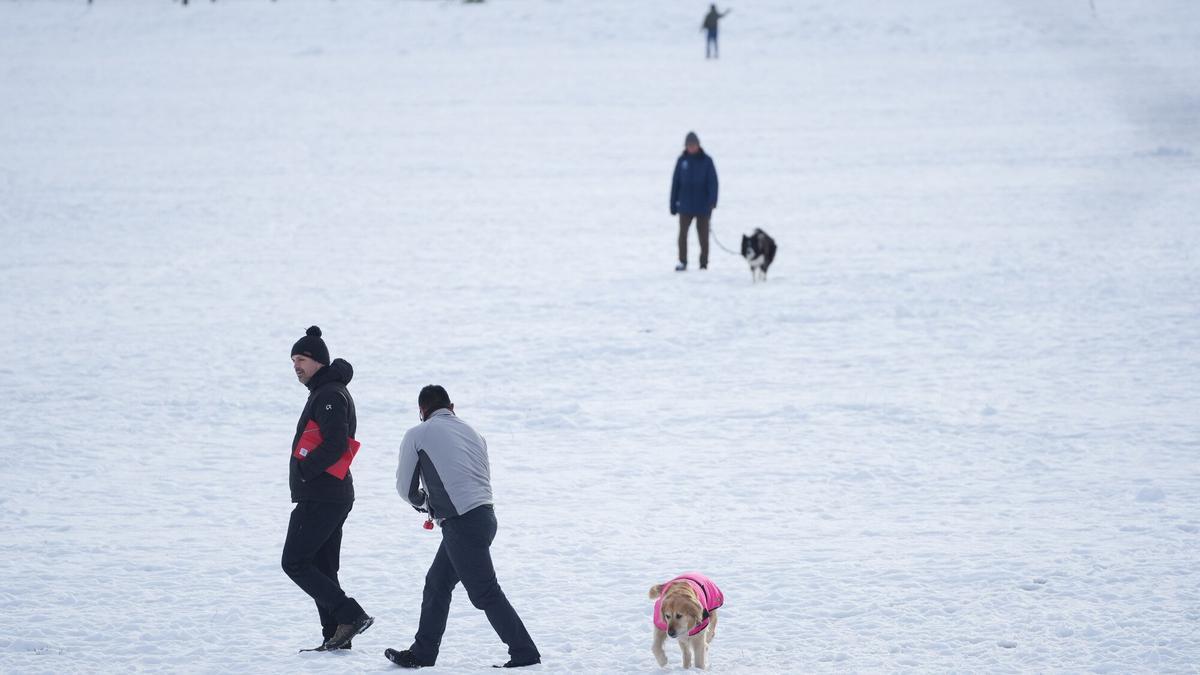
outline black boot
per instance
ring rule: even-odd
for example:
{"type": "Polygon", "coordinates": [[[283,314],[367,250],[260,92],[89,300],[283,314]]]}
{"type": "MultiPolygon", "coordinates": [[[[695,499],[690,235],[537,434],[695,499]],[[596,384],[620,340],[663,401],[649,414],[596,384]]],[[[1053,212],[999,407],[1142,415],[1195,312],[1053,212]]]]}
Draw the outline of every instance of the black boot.
{"type": "MultiPolygon", "coordinates": [[[[316,648],[306,649],[301,649],[300,653],[311,652],[322,652],[331,650],[326,645],[327,640],[316,648]]],[[[337,649],[350,650],[352,646],[350,641],[348,641],[337,649]]]]}
{"type": "Polygon", "coordinates": [[[322,644],[315,648],[303,649],[299,650],[300,653],[313,652],[322,652],[327,651],[324,641],[322,644]]]}
{"type": "Polygon", "coordinates": [[[350,643],[353,637],[367,630],[373,624],[374,618],[364,615],[352,623],[346,624],[339,624],[336,631],[333,636],[326,641],[324,645],[327,650],[339,649],[350,643]]]}
{"type": "Polygon", "coordinates": [[[502,665],[495,665],[494,668],[515,668],[535,665],[540,663],[540,657],[535,657],[531,660],[523,660],[519,661],[515,659],[511,659],[506,663],[502,665]]]}
{"type": "Polygon", "coordinates": [[[389,648],[385,650],[385,656],[392,662],[400,667],[413,669],[430,666],[435,664],[419,661],[411,650],[397,650],[389,648]]]}

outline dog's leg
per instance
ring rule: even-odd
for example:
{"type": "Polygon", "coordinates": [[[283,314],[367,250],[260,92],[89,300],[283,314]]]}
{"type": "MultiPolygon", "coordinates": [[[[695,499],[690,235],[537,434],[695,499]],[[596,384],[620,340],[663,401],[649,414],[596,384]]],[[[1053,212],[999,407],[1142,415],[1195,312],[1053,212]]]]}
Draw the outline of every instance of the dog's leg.
{"type": "Polygon", "coordinates": [[[710,623],[706,631],[706,640],[709,644],[715,638],[716,628],[718,620],[717,611],[713,610],[710,615],[710,623]]]}
{"type": "Polygon", "coordinates": [[[681,636],[677,641],[680,647],[682,656],[683,668],[686,669],[691,669],[692,656],[690,646],[690,639],[685,636],[681,636]]]}
{"type": "Polygon", "coordinates": [[[706,635],[709,629],[706,629],[703,634],[699,634],[693,638],[693,649],[695,653],[695,661],[697,669],[706,670],[708,666],[707,654],[708,646],[706,635]]]}
{"type": "Polygon", "coordinates": [[[663,646],[667,636],[665,632],[654,628],[654,637],[652,651],[660,667],[666,667],[668,663],[667,657],[664,651],[663,646]]]}

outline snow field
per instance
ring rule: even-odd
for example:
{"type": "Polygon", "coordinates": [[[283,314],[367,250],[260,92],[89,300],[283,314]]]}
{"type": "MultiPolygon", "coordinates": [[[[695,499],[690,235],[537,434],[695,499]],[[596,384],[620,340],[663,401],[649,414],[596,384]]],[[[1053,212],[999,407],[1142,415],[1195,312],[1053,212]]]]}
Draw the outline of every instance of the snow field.
{"type": "MultiPolygon", "coordinates": [[[[544,652],[543,672],[651,672],[648,587],[688,569],[704,570],[727,594],[711,666],[718,672],[1034,671],[1194,672],[1197,657],[1199,283],[1195,221],[1198,11],[1189,3],[1033,3],[750,2],[723,23],[720,62],[704,62],[698,24],[707,3],[433,2],[155,4],[15,2],[0,7],[0,285],[8,331],[0,531],[0,672],[392,672],[381,650],[409,644],[435,539],[394,493],[395,452],[423,384],[440,382],[490,442],[500,533],[493,550],[501,582],[544,652]],[[285,453],[303,397],[285,352],[312,322],[322,326],[333,354],[352,361],[363,451],[354,466],[358,499],[344,535],[342,583],[378,620],[348,654],[294,654],[316,643],[315,611],[278,568],[288,512],[285,453]],[[673,275],[674,224],[665,209],[670,167],[687,129],[696,129],[722,175],[714,233],[727,245],[760,226],[781,244],[768,284],[752,285],[744,263],[713,245],[711,270],[673,275]]],[[[503,645],[458,592],[438,669],[464,672],[504,661],[503,645]]]]}

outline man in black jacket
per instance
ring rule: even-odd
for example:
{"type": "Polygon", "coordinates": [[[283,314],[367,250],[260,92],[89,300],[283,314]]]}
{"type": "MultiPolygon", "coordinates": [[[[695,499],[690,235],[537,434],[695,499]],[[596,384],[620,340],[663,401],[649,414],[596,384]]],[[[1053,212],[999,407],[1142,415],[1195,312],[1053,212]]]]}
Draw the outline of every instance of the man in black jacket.
{"type": "Polygon", "coordinates": [[[310,392],[298,423],[292,446],[289,481],[292,501],[296,505],[291,515],[281,563],[288,576],[316,602],[324,640],[314,651],[350,648],[352,638],[368,628],[373,621],[356,601],[345,594],[337,579],[343,525],[353,505],[354,493],[352,477],[348,470],[343,479],[326,471],[341,459],[356,431],[355,405],[346,387],[353,375],[353,367],[341,358],[332,362],[318,326],[312,326],[292,348],[292,363],[298,379],[310,392]],[[316,447],[300,447],[301,437],[311,420],[319,430],[321,441],[316,447]]]}

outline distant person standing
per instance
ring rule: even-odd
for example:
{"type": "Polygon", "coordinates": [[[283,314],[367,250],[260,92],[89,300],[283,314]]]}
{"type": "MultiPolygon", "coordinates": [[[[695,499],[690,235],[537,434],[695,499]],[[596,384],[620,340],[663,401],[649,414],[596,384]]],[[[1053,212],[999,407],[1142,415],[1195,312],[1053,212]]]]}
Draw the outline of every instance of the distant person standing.
{"type": "Polygon", "coordinates": [[[328,349],[318,326],[312,326],[293,346],[291,352],[294,371],[299,381],[308,388],[309,394],[297,425],[289,471],[291,498],[295,505],[291,515],[281,561],[284,572],[315,601],[322,628],[323,643],[312,651],[350,649],[352,638],[368,628],[373,621],[353,598],[347,597],[338,580],[343,526],[354,502],[353,479],[347,468],[340,479],[332,468],[343,458],[356,431],[355,403],[346,388],[353,375],[353,367],[343,359],[330,360],[328,349]],[[301,443],[302,439],[315,439],[315,448],[301,443]]]}
{"type": "Polygon", "coordinates": [[[733,10],[728,10],[722,13],[718,11],[716,5],[712,4],[709,11],[704,20],[701,28],[707,32],[706,47],[706,58],[718,58],[718,24],[720,19],[728,15],[733,10]]]}
{"type": "Polygon", "coordinates": [[[432,667],[436,662],[447,621],[453,589],[461,582],[473,606],[483,611],[494,630],[507,647],[511,659],[501,667],[512,668],[540,664],[540,655],[526,628],[499,585],[490,552],[497,530],[486,441],[470,425],[458,418],[445,388],[430,384],[420,391],[417,402],[422,423],[408,430],[401,443],[397,473],[397,490],[402,498],[440,524],[443,538],[426,576],[418,629],[409,650],[386,649],[385,656],[397,665],[408,668],[432,667]]]}
{"type": "Polygon", "coordinates": [[[716,208],[718,195],[718,178],[713,160],[705,153],[695,132],[689,131],[685,139],[685,150],[677,160],[673,176],[670,199],[670,214],[679,216],[678,263],[675,269],[680,272],[686,271],[688,262],[687,245],[688,231],[693,220],[697,222],[697,231],[700,247],[700,269],[706,269],[708,264],[710,219],[712,210],[716,208]]]}

